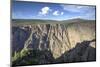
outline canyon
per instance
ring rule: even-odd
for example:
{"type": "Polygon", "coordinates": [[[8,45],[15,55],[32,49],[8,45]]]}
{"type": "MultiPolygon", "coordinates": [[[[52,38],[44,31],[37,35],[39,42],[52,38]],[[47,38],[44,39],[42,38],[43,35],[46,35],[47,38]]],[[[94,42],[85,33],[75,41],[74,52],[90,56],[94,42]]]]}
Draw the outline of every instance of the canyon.
{"type": "Polygon", "coordinates": [[[48,23],[42,23],[43,22],[48,22],[44,20],[44,21],[39,21],[39,23],[21,23],[13,22],[12,25],[12,29],[11,33],[12,37],[11,36],[12,50],[12,57],[13,65],[17,65],[34,64],[44,64],[57,63],[61,62],[60,63],[66,62],[64,63],[70,62],[93,61],[97,60],[96,59],[96,26],[95,21],[88,20],[74,19],[75,20],[63,21],[58,21],[58,24],[57,21],[50,21],[49,19],[48,23]],[[49,23],[50,22],[52,23],[49,23]]]}

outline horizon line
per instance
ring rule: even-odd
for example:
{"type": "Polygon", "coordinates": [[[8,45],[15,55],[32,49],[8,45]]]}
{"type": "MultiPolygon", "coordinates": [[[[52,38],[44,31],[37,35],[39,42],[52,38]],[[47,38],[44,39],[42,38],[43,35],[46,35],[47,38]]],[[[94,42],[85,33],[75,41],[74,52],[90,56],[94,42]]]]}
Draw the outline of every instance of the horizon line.
{"type": "Polygon", "coordinates": [[[97,20],[95,19],[89,19],[77,18],[72,18],[60,20],[59,18],[59,20],[55,19],[34,19],[36,18],[31,19],[21,18],[12,18],[13,21],[13,19],[24,20],[50,20],[59,21],[72,20],[78,19],[83,20],[97,20]]]}

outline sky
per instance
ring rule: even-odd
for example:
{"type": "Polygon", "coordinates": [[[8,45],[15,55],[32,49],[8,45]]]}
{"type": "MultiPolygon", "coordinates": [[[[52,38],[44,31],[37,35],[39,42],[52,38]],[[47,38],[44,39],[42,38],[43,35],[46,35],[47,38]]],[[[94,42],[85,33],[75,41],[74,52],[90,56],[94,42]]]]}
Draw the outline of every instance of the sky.
{"type": "Polygon", "coordinates": [[[49,3],[37,2],[19,1],[13,0],[12,7],[12,19],[41,19],[56,20],[65,20],[77,18],[92,20],[95,20],[95,13],[96,11],[95,6],[77,5],[66,4],[54,3],[49,3]]]}

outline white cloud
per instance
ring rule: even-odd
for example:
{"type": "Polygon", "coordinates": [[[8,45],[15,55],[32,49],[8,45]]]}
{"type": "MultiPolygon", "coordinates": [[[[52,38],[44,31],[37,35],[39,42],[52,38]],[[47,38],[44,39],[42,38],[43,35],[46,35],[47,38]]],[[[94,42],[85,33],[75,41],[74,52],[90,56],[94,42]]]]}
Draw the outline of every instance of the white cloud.
{"type": "Polygon", "coordinates": [[[77,9],[81,9],[80,8],[74,5],[61,5],[63,9],[67,11],[78,12],[79,10],[77,9]]]}
{"type": "Polygon", "coordinates": [[[54,16],[58,16],[60,14],[58,12],[60,11],[54,11],[53,14],[54,16]]]}
{"type": "Polygon", "coordinates": [[[83,10],[83,11],[91,7],[87,6],[83,6],[79,5],[61,5],[62,8],[67,11],[75,12],[79,12],[83,10]]]}
{"type": "Polygon", "coordinates": [[[64,13],[65,12],[55,11],[53,13],[54,16],[63,15],[64,13]]]}
{"type": "Polygon", "coordinates": [[[49,11],[50,11],[52,10],[48,7],[43,7],[39,13],[39,15],[45,15],[49,13],[49,11]]]}
{"type": "Polygon", "coordinates": [[[61,12],[61,15],[65,14],[63,13],[65,12],[61,12]]]}

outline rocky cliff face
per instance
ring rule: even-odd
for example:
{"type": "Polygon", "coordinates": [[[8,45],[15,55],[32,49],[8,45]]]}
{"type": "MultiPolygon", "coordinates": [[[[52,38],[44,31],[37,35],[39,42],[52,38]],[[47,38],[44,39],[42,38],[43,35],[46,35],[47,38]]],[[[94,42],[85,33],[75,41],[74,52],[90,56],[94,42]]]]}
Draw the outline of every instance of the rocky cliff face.
{"type": "MultiPolygon", "coordinates": [[[[12,29],[12,45],[13,51],[12,49],[13,54],[16,52],[18,52],[22,50],[23,49],[38,50],[42,51],[46,50],[50,51],[55,59],[59,58],[61,56],[66,52],[74,48],[76,48],[74,47],[78,44],[76,43],[80,43],[84,41],[90,41],[94,39],[95,39],[95,23],[93,22],[88,22],[86,23],[77,23],[61,24],[35,24],[29,25],[13,26],[12,29]]],[[[96,44],[92,45],[93,46],[96,44]]]]}

